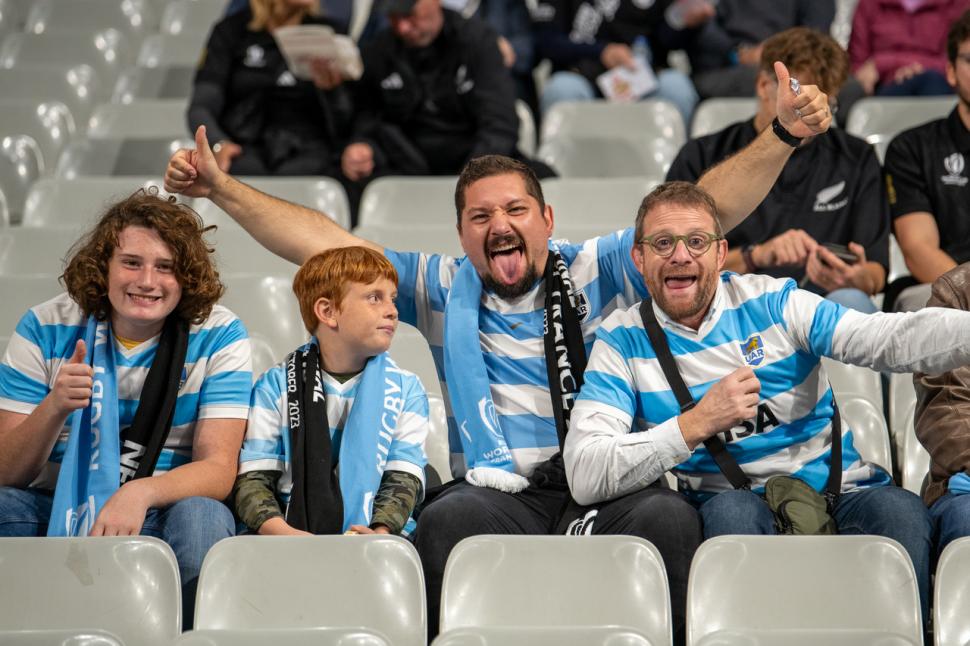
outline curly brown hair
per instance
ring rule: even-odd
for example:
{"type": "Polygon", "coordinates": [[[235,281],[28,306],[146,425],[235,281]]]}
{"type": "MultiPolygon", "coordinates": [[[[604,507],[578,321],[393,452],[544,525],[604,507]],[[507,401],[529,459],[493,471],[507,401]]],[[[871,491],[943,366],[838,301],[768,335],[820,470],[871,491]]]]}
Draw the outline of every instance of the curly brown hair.
{"type": "Polygon", "coordinates": [[[775,78],[773,63],[780,60],[794,76],[799,72],[810,72],[821,90],[832,96],[836,95],[846,81],[849,70],[849,59],[844,49],[829,35],[807,27],[796,27],[775,34],[763,43],[761,59],[761,70],[769,74],[770,78],[775,78]]]}
{"type": "Polygon", "coordinates": [[[172,251],[175,277],[182,290],[181,298],[175,310],[176,315],[191,323],[200,323],[208,317],[213,307],[225,291],[211,255],[215,251],[205,240],[204,235],[214,230],[215,226],[205,226],[197,213],[185,205],[176,203],[175,197],[161,198],[156,187],[140,189],[129,197],[110,206],[92,230],[71,247],[66,268],[60,278],[72,299],[80,306],[85,315],[93,315],[100,320],[107,318],[112,309],[108,296],[108,264],[118,243],[120,233],[129,226],[139,226],[154,230],[172,251]]]}

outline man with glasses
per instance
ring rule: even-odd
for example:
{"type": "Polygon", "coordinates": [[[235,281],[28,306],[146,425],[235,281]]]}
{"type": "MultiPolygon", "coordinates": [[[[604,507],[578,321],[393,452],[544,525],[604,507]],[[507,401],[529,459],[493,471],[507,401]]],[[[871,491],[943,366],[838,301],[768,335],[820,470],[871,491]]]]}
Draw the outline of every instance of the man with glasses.
{"type": "Polygon", "coordinates": [[[946,78],[957,92],[958,103],[949,116],[906,131],[894,138],[887,151],[885,160],[886,178],[894,231],[915,284],[903,290],[895,302],[897,311],[910,311],[924,307],[930,295],[931,284],[944,273],[970,260],[970,170],[966,167],[970,154],[970,11],[966,11],[952,26],[948,34],[946,78]]]}
{"type": "MultiPolygon", "coordinates": [[[[883,289],[888,267],[889,214],[879,163],[871,145],[841,130],[833,129],[819,136],[790,142],[797,147],[770,193],[750,218],[727,234],[728,252],[725,267],[732,271],[793,278],[804,288],[862,312],[873,312],[876,308],[870,297],[883,289]]],[[[735,123],[719,132],[690,141],[683,147],[669,171],[666,179],[696,181],[708,168],[745,147],[760,132],[771,127],[776,114],[773,98],[778,84],[771,63],[781,59],[800,81],[817,83],[830,97],[834,97],[847,79],[848,56],[832,37],[803,26],[783,31],[765,41],[756,86],[758,108],[753,120],[735,123]]],[[[830,98],[830,111],[838,110],[834,98],[830,98]]]]}
{"type": "MultiPolygon", "coordinates": [[[[687,182],[668,182],[647,195],[638,211],[632,257],[647,285],[652,301],[616,310],[599,326],[562,455],[574,500],[585,505],[622,498],[656,485],[668,471],[677,478],[679,491],[699,510],[705,538],[727,534],[776,534],[776,520],[763,495],[766,480],[775,476],[790,476],[821,493],[827,484],[836,416],[832,391],[820,362],[822,356],[883,371],[939,371],[970,363],[970,312],[930,308],[917,313],[864,315],[800,288],[790,279],[722,272],[729,251],[717,219],[717,206],[705,191],[687,182]],[[696,405],[682,407],[663,367],[662,354],[647,332],[651,311],[657,322],[656,338],[665,338],[677,370],[696,405]],[[717,436],[748,485],[734,488],[706,442],[717,436]]],[[[830,510],[840,534],[878,534],[898,541],[908,552],[917,574],[925,619],[927,610],[931,527],[927,513],[918,496],[893,485],[887,472],[858,455],[849,424],[841,420],[841,479],[837,471],[832,488],[841,491],[830,510]]]]}

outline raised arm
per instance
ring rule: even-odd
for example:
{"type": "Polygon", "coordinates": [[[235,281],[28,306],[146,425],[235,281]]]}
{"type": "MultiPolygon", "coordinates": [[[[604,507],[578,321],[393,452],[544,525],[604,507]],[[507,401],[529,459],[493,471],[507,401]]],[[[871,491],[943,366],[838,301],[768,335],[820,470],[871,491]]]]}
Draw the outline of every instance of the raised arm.
{"type": "Polygon", "coordinates": [[[208,198],[234,219],[261,244],[274,253],[299,265],[313,255],[327,249],[355,245],[366,246],[383,252],[383,247],[357,237],[342,228],[323,213],[266,194],[233,178],[219,169],[207,140],[204,126],[200,126],[195,133],[196,150],[180,149],[171,158],[165,174],[165,190],[196,198],[208,198]]]}
{"type": "MultiPolygon", "coordinates": [[[[717,203],[723,228],[727,231],[736,226],[756,208],[769,192],[794,149],[783,141],[768,127],[750,144],[738,153],[709,169],[697,183],[712,195],[717,203]]],[[[776,105],[779,122],[793,136],[803,138],[825,132],[833,122],[827,95],[814,85],[802,85],[798,95],[789,86],[790,76],[784,63],[774,62],[774,68],[778,81],[776,105]]]]}

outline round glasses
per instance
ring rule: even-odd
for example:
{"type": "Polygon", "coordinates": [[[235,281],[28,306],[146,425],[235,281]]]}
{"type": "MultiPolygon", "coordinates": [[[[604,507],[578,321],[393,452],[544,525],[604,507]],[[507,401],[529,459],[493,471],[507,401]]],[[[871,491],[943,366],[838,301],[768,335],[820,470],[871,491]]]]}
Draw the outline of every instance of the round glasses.
{"type": "Polygon", "coordinates": [[[713,243],[723,238],[713,233],[697,231],[682,235],[675,235],[663,232],[641,238],[638,243],[647,245],[657,255],[664,258],[671,256],[679,242],[683,241],[685,247],[692,257],[699,257],[708,251],[713,243]]]}

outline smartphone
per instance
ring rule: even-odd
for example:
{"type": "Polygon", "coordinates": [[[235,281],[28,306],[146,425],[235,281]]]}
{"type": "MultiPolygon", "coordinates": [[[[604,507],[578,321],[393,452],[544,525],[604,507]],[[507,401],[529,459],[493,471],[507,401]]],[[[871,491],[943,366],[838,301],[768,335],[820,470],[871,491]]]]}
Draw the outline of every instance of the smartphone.
{"type": "Polygon", "coordinates": [[[822,243],[822,246],[828,250],[841,260],[847,264],[852,265],[858,262],[859,258],[856,254],[849,250],[847,246],[834,243],[822,243]]]}

